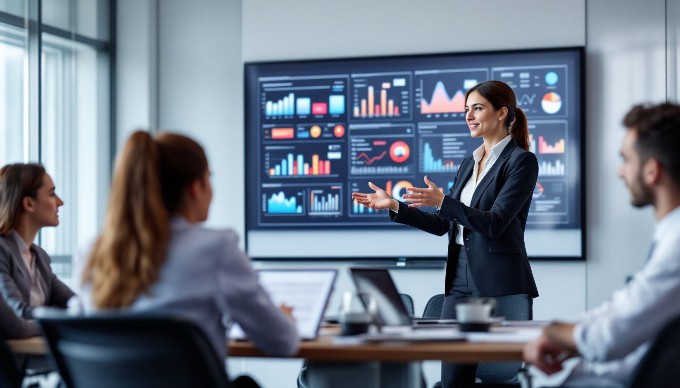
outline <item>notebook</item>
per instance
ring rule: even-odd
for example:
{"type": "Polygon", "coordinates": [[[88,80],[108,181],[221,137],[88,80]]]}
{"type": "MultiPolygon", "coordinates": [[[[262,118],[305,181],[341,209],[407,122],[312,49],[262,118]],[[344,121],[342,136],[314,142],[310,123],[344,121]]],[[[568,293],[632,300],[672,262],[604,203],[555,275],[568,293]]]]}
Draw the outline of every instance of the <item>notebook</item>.
{"type": "Polygon", "coordinates": [[[365,307],[369,309],[372,298],[375,302],[376,321],[381,333],[368,336],[367,340],[397,340],[395,339],[428,341],[435,340],[464,340],[465,336],[450,324],[428,325],[427,328],[417,327],[413,318],[409,314],[401,299],[395,284],[388,270],[383,268],[360,268],[352,267],[350,271],[351,277],[365,307]]]}
{"type": "MultiPolygon", "coordinates": [[[[292,312],[300,338],[304,340],[311,340],[316,339],[337,275],[337,269],[316,269],[312,270],[304,269],[262,269],[257,271],[260,283],[264,289],[269,295],[276,307],[284,304],[293,308],[292,312]]],[[[246,339],[246,335],[238,324],[234,323],[230,328],[229,335],[230,339],[246,339]]]]}

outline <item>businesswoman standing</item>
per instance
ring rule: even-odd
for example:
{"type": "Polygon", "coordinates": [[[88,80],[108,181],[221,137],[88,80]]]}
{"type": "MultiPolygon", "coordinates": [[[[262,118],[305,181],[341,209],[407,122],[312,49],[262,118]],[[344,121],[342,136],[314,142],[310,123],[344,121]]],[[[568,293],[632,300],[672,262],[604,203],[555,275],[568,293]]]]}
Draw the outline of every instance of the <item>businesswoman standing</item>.
{"type": "MultiPolygon", "coordinates": [[[[452,187],[446,196],[425,176],[425,188],[410,188],[403,197],[406,204],[394,199],[382,189],[369,182],[374,193],[353,193],[353,198],[363,205],[376,209],[389,209],[392,221],[412,226],[436,235],[449,234],[449,240],[445,282],[445,299],[442,318],[455,318],[455,303],[463,299],[474,296],[488,297],[513,295],[515,310],[528,311],[528,316],[508,319],[532,319],[532,299],[538,294],[525,249],[524,234],[528,213],[537,179],[538,167],[536,156],[529,151],[529,139],[526,115],[516,104],[515,94],[507,84],[499,81],[485,81],[468,90],[465,101],[467,123],[472,137],[482,137],[483,144],[461,162],[452,187]],[[433,214],[416,209],[424,206],[437,207],[438,211],[433,214]]],[[[443,386],[464,386],[474,383],[475,367],[445,367],[441,370],[443,386]]]]}
{"type": "Polygon", "coordinates": [[[86,310],[130,310],[134,312],[156,312],[184,317],[193,321],[204,330],[218,355],[227,356],[225,337],[227,320],[237,321],[256,346],[267,354],[290,355],[297,351],[299,340],[293,320],[275,306],[259,283],[248,259],[238,246],[238,237],[234,231],[203,229],[199,224],[207,219],[212,196],[208,162],[202,147],[192,139],[178,134],[160,134],[153,137],[143,130],[131,135],[117,160],[105,224],[102,232],[87,255],[87,260],[82,271],[82,292],[78,293],[86,310]]]}
{"type": "Polygon", "coordinates": [[[73,292],[55,276],[51,269],[49,255],[33,242],[40,229],[47,226],[56,227],[59,223],[58,210],[64,203],[55,192],[55,186],[51,178],[42,165],[18,163],[4,166],[0,171],[0,289],[1,295],[17,316],[26,319],[32,318],[33,309],[37,306],[49,306],[65,308],[68,300],[73,296],[73,292]]]}

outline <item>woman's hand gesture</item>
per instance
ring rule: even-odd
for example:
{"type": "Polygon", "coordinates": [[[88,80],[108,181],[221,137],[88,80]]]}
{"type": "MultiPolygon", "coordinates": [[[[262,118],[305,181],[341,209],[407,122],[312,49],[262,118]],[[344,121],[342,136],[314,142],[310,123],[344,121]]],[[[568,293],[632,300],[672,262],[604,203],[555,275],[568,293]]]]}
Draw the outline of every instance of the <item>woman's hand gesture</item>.
{"type": "Polygon", "coordinates": [[[439,207],[442,205],[444,198],[444,194],[439,189],[436,184],[431,181],[425,175],[424,181],[428,188],[422,188],[412,187],[407,189],[408,193],[403,195],[403,198],[405,202],[409,203],[409,207],[439,207]]]}
{"type": "Polygon", "coordinates": [[[398,202],[394,199],[384,190],[371,182],[367,183],[374,193],[365,193],[353,192],[351,197],[361,205],[378,210],[385,209],[391,209],[397,211],[398,209],[398,202]]]}

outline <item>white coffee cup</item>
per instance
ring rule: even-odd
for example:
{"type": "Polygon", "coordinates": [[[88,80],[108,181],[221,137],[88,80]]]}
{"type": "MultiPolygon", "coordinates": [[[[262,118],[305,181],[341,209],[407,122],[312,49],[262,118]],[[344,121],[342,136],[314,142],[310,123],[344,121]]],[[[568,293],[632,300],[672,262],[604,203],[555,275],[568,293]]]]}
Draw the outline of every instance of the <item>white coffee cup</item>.
{"type": "Polygon", "coordinates": [[[477,299],[470,299],[468,302],[456,304],[456,310],[457,320],[462,323],[481,323],[489,321],[492,311],[495,306],[495,300],[492,298],[479,298],[477,299]]]}

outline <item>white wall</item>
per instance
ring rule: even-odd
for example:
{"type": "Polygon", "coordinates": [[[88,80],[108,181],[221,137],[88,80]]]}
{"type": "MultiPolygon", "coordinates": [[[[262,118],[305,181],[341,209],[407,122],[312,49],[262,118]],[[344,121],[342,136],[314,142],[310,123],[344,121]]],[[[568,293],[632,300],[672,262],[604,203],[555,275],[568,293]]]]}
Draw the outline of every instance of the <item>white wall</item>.
{"type": "MultiPolygon", "coordinates": [[[[535,319],[573,316],[607,298],[644,260],[652,229],[651,211],[631,209],[624,185],[616,178],[619,145],[624,133],[619,122],[632,103],[663,100],[666,90],[664,0],[638,2],[634,0],[562,1],[521,0],[517,1],[431,0],[423,3],[407,0],[376,1],[346,0],[339,2],[312,0],[281,1],[269,0],[141,0],[118,0],[118,129],[121,140],[132,126],[159,124],[160,128],[184,131],[199,139],[207,149],[214,174],[215,197],[209,224],[218,227],[233,227],[243,236],[244,216],[243,82],[242,63],[246,61],[302,59],[587,45],[586,93],[587,233],[587,262],[533,262],[532,266],[541,296],[535,301],[535,319]]],[[[413,295],[419,312],[430,295],[441,292],[443,277],[442,270],[392,270],[400,290],[413,295]]],[[[290,361],[231,360],[232,371],[251,370],[266,387],[291,386],[298,364],[290,361]]],[[[337,282],[337,291],[351,287],[345,275],[337,282]]],[[[291,263],[292,267],[309,264],[291,263]]],[[[428,367],[430,377],[435,373],[428,367]]]]}
{"type": "Polygon", "coordinates": [[[116,10],[118,23],[116,30],[116,87],[115,113],[118,150],[132,131],[138,129],[153,129],[158,125],[157,99],[157,82],[158,78],[157,49],[158,40],[157,27],[157,18],[158,0],[122,0],[117,2],[116,10]]]}
{"type": "Polygon", "coordinates": [[[653,0],[642,2],[631,0],[599,0],[587,2],[587,47],[586,90],[587,194],[587,297],[588,307],[596,306],[608,298],[613,290],[623,285],[626,277],[641,267],[648,251],[653,227],[653,216],[650,208],[638,210],[631,207],[626,188],[616,175],[620,160],[618,151],[625,132],[621,123],[623,117],[633,104],[645,102],[662,102],[666,96],[665,39],[665,0],[653,0]]]}

